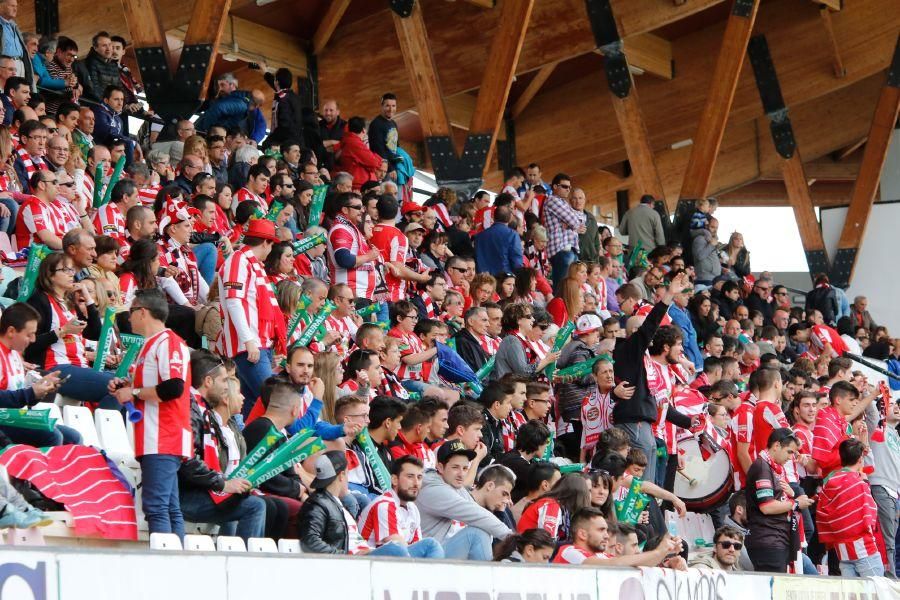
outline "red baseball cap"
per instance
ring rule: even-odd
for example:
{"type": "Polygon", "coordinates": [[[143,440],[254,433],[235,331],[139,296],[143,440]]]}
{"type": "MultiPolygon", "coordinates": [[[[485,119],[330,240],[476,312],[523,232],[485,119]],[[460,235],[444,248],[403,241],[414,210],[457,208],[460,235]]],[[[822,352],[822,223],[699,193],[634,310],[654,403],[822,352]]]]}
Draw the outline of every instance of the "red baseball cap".
{"type": "Polygon", "coordinates": [[[402,203],[401,214],[404,215],[411,212],[424,212],[424,208],[418,204],[412,201],[406,201],[402,203]]]}
{"type": "Polygon", "coordinates": [[[277,244],[280,240],[276,234],[275,225],[270,219],[251,219],[246,230],[244,232],[244,237],[253,237],[271,241],[277,244]]]}

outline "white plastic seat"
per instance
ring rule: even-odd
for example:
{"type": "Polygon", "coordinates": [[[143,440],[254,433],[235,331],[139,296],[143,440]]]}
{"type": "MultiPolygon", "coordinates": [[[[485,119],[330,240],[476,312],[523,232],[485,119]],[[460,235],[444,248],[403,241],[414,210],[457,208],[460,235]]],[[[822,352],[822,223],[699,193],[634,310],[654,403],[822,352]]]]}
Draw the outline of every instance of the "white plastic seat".
{"type": "Polygon", "coordinates": [[[212,538],[210,536],[204,535],[186,534],[184,540],[184,549],[188,551],[215,551],[215,545],[212,538]]]}
{"type": "Polygon", "coordinates": [[[94,413],[94,420],[100,443],[102,447],[110,458],[120,464],[132,468],[137,468],[138,464],[135,458],[133,449],[129,441],[124,421],[120,412],[115,410],[97,409],[94,413]]]}
{"type": "Polygon", "coordinates": [[[59,406],[54,403],[45,402],[41,402],[36,404],[31,408],[34,410],[50,410],[49,417],[57,420],[57,423],[63,423],[63,419],[62,412],[59,406]]]}
{"type": "Polygon", "coordinates": [[[68,405],[63,407],[63,415],[65,425],[78,431],[82,436],[84,445],[98,447],[100,447],[99,437],[90,410],[84,406],[70,406],[68,405]]]}
{"type": "Polygon", "coordinates": [[[216,549],[221,552],[246,552],[247,550],[244,542],[242,538],[234,536],[218,536],[216,542],[216,549]]]}
{"type": "Polygon", "coordinates": [[[171,533],[150,533],[150,548],[154,550],[182,550],[182,544],[180,539],[177,534],[171,533]]]}
{"type": "Polygon", "coordinates": [[[270,538],[248,538],[247,549],[249,553],[277,553],[278,549],[274,540],[270,538]]]}
{"type": "Polygon", "coordinates": [[[300,542],[298,539],[287,539],[283,538],[278,541],[277,547],[279,553],[288,554],[302,554],[300,542]]]}

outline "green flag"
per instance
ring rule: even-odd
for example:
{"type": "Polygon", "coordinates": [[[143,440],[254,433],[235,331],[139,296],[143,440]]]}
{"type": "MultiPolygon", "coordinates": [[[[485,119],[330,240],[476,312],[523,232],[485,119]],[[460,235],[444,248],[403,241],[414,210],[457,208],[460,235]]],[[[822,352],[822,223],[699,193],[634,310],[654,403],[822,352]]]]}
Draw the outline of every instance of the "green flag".
{"type": "Polygon", "coordinates": [[[31,296],[34,291],[39,270],[42,260],[52,252],[46,245],[39,244],[29,246],[29,252],[24,275],[20,284],[19,293],[17,298],[17,302],[25,302],[31,296]]]}
{"type": "Polygon", "coordinates": [[[324,185],[314,186],[313,195],[309,208],[308,228],[320,225],[321,217],[325,199],[329,188],[328,184],[322,184],[324,185]]]}

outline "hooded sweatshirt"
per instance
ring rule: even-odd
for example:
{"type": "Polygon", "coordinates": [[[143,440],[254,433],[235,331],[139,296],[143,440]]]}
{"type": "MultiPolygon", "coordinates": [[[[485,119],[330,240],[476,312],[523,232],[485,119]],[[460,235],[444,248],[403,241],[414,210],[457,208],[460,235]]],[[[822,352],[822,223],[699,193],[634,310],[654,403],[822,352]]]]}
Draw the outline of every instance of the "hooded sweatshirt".
{"type": "Polygon", "coordinates": [[[477,504],[467,489],[463,488],[456,489],[444,482],[439,473],[434,470],[427,470],[424,476],[423,484],[416,502],[421,515],[421,526],[424,537],[431,537],[442,543],[451,531],[456,532],[462,525],[482,529],[494,538],[502,539],[513,532],[489,511],[477,504]]]}

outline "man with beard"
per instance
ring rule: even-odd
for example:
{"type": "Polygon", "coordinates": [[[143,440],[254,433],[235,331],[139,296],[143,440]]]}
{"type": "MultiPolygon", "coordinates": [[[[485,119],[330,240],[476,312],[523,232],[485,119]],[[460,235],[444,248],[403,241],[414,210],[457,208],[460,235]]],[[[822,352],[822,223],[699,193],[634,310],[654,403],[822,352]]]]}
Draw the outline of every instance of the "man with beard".
{"type": "Polygon", "coordinates": [[[439,559],[444,557],[443,547],[433,538],[422,538],[419,510],[414,503],[421,489],[424,471],[423,463],[418,457],[407,455],[394,460],[391,469],[391,488],[376,499],[364,509],[359,519],[360,534],[374,548],[390,543],[398,544],[406,547],[410,557],[439,559]]]}
{"type": "Polygon", "coordinates": [[[609,528],[601,511],[595,507],[581,508],[572,516],[570,530],[573,543],[561,546],[553,563],[565,564],[637,566],[657,566],[670,554],[680,552],[682,542],[677,538],[672,538],[667,534],[659,545],[651,551],[631,555],[613,556],[607,552],[609,541],[609,528]]]}

